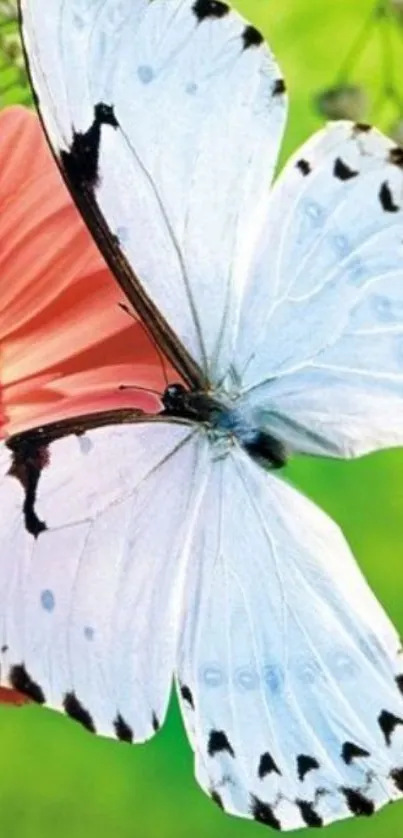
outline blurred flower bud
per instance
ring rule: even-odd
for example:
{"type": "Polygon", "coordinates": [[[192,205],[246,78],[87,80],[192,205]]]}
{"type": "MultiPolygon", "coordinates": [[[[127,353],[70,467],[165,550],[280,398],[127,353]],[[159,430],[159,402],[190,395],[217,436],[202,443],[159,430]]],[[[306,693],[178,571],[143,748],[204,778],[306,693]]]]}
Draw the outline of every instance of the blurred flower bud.
{"type": "Polygon", "coordinates": [[[2,53],[6,58],[10,64],[20,70],[25,70],[25,62],[21,40],[18,32],[9,32],[0,36],[0,48],[2,53]]]}
{"type": "Polygon", "coordinates": [[[398,21],[402,24],[403,24],[403,0],[389,0],[389,4],[392,11],[395,15],[398,21]]]}
{"type": "Polygon", "coordinates": [[[368,97],[366,91],[360,86],[350,84],[346,84],[327,89],[318,94],[316,98],[316,105],[322,115],[328,119],[334,120],[341,119],[349,119],[353,121],[359,121],[364,119],[369,107],[368,97]]]}
{"type": "Polygon", "coordinates": [[[17,4],[16,0],[0,0],[0,17],[4,20],[17,20],[18,15],[17,10],[17,4]]]}
{"type": "Polygon", "coordinates": [[[403,147],[403,118],[400,118],[389,128],[388,133],[391,138],[397,143],[403,147]]]}

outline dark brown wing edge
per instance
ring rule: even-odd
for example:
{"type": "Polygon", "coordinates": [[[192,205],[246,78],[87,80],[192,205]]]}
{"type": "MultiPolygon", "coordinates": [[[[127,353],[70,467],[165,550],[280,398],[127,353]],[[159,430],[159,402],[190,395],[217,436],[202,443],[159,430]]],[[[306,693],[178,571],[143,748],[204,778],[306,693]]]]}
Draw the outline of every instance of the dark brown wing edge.
{"type": "Polygon", "coordinates": [[[191,420],[168,417],[163,414],[148,414],[140,410],[125,408],[89,414],[58,421],[27,430],[6,439],[5,444],[10,450],[14,451],[25,445],[32,445],[36,447],[49,445],[56,440],[71,435],[81,436],[87,431],[102,427],[124,424],[151,423],[167,422],[176,424],[195,425],[191,420]]]}
{"type": "MultiPolygon", "coordinates": [[[[46,522],[39,518],[36,509],[37,489],[43,469],[49,465],[50,461],[49,445],[55,441],[64,437],[74,435],[80,437],[87,431],[96,428],[120,424],[132,424],[142,422],[178,422],[178,420],[167,419],[162,415],[149,415],[136,410],[125,409],[109,411],[91,415],[85,415],[72,419],[63,420],[20,433],[7,439],[5,444],[11,453],[11,463],[8,471],[8,475],[15,478],[23,487],[24,495],[22,510],[26,530],[36,539],[47,527],[46,522]]],[[[194,424],[186,421],[180,424],[194,424]]]]}
{"type": "Polygon", "coordinates": [[[25,47],[23,18],[20,0],[18,2],[19,26],[27,71],[38,115],[51,152],[66,184],[91,234],[106,262],[133,308],[143,321],[155,341],[177,371],[179,375],[191,390],[204,390],[208,385],[205,374],[184,347],[152,301],[148,297],[128,261],[120,250],[117,242],[111,235],[105,220],[92,195],[84,188],[78,190],[68,177],[60,159],[51,144],[42,115],[38,96],[35,89],[31,72],[29,58],[25,47]]]}

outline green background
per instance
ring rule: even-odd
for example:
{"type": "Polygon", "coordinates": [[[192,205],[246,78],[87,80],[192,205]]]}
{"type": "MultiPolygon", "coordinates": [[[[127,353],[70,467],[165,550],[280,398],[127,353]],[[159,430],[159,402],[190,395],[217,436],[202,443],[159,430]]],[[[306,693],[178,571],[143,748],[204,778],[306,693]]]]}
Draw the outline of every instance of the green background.
{"type": "MultiPolygon", "coordinates": [[[[134,747],[92,737],[72,722],[53,713],[35,708],[0,708],[0,835],[10,838],[86,838],[115,835],[119,838],[201,838],[206,835],[224,838],[252,838],[263,833],[264,827],[224,815],[197,787],[193,778],[192,756],[180,720],[177,706],[173,703],[165,726],[150,744],[134,747]]],[[[347,464],[314,460],[295,461],[289,468],[289,476],[342,526],[363,570],[394,622],[403,631],[403,451],[390,451],[347,464]]],[[[333,82],[342,59],[373,4],[373,0],[243,0],[235,5],[264,31],[275,51],[287,79],[292,110],[282,159],[322,123],[312,104],[313,95],[333,82]]],[[[374,838],[383,834],[391,838],[403,837],[403,803],[385,809],[372,818],[345,822],[327,828],[327,834],[336,838],[374,838]]],[[[380,72],[378,44],[375,36],[356,75],[375,92],[380,72]]],[[[10,103],[16,94],[11,89],[4,98],[10,103]]],[[[21,98],[21,86],[16,99],[21,98]]]]}

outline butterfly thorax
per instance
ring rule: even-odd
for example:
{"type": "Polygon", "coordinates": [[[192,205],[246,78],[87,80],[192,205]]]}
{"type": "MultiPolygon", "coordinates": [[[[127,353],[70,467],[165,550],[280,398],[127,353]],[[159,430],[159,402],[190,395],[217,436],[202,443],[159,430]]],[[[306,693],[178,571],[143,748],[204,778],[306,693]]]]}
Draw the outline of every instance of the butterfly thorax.
{"type": "Polygon", "coordinates": [[[280,468],[286,464],[287,460],[285,446],[265,430],[256,425],[235,403],[220,397],[219,399],[206,392],[194,392],[186,390],[181,384],[174,384],[168,386],[163,395],[164,415],[195,422],[201,424],[209,431],[212,441],[221,443],[225,439],[230,443],[238,443],[255,459],[272,468],[280,468]]]}

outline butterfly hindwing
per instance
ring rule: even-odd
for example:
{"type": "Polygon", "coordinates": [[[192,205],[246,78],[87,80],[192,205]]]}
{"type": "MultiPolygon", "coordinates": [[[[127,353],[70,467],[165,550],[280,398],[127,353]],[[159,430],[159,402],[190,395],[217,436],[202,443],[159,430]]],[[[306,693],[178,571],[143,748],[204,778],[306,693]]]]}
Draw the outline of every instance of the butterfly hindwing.
{"type": "Polygon", "coordinates": [[[71,434],[45,444],[36,444],[31,433],[22,436],[1,447],[1,523],[0,610],[1,685],[17,689],[33,700],[66,712],[93,732],[139,742],[150,737],[163,720],[171,687],[176,641],[178,592],[183,569],[182,545],[199,489],[198,470],[203,453],[203,443],[189,426],[162,422],[143,422],[92,429],[80,435],[71,434]]]}
{"type": "Polygon", "coordinates": [[[61,169],[99,245],[131,299],[182,374],[195,383],[224,376],[230,366],[245,269],[268,200],[270,180],[275,164],[286,112],[284,86],[280,72],[261,34],[220,0],[166,0],[90,3],[55,1],[49,16],[46,0],[21,0],[22,31],[40,112],[61,169]]]}
{"type": "Polygon", "coordinates": [[[403,702],[399,687],[403,663],[398,636],[362,577],[339,529],[318,509],[284,482],[267,475],[244,455],[236,451],[224,461],[216,461],[193,537],[193,561],[186,588],[185,616],[180,639],[177,677],[180,701],[195,754],[197,776],[203,788],[227,811],[283,829],[317,826],[355,814],[369,814],[402,792],[403,702]]]}

